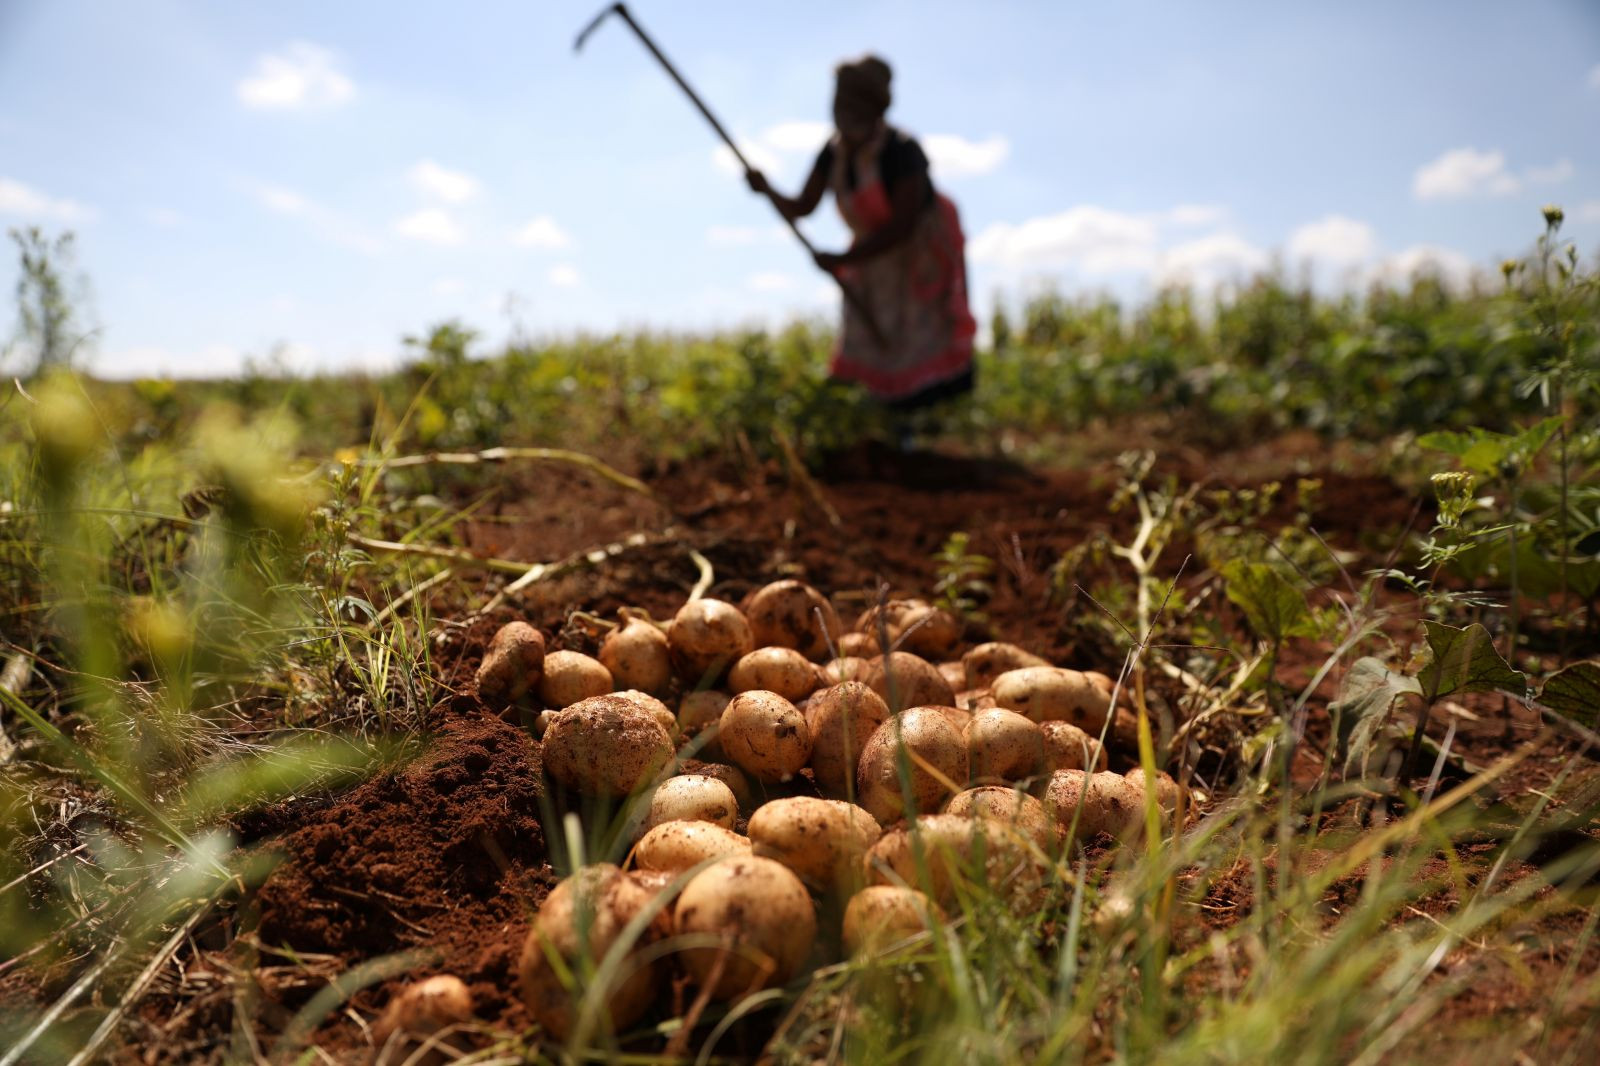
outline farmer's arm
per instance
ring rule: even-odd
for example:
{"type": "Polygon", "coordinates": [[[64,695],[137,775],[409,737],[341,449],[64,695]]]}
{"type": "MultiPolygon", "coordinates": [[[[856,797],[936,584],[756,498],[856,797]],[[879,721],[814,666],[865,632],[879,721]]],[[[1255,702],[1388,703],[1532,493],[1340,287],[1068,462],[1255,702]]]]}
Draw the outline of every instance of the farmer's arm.
{"type": "Polygon", "coordinates": [[[806,217],[815,210],[826,190],[828,154],[825,150],[817,159],[802,191],[797,197],[792,198],[782,195],[772,188],[763,174],[757,170],[747,171],[747,181],[754,192],[765,193],[786,218],[795,219],[806,217]]]}

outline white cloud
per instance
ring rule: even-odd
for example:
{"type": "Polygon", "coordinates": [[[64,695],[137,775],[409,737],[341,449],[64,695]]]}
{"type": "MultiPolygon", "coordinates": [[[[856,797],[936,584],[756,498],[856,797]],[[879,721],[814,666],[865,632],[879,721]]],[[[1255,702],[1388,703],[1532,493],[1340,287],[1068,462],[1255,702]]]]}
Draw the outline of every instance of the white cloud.
{"type": "Polygon", "coordinates": [[[449,213],[440,209],[424,209],[397,220],[393,225],[393,231],[404,237],[425,242],[444,245],[461,243],[464,237],[461,227],[449,213]]]}
{"type": "Polygon", "coordinates": [[[1576,174],[1576,168],[1570,159],[1563,158],[1548,166],[1542,167],[1530,167],[1525,172],[1525,177],[1530,183],[1541,184],[1558,184],[1569,180],[1576,174]]]}
{"type": "Polygon", "coordinates": [[[1165,220],[1176,226],[1195,227],[1217,224],[1224,220],[1228,213],[1226,208],[1220,205],[1204,204],[1182,204],[1165,212],[1165,220]]]}
{"type": "Polygon", "coordinates": [[[1600,222],[1600,200],[1591,200],[1580,204],[1572,214],[1576,221],[1584,223],[1595,223],[1600,222]]]}
{"type": "Polygon", "coordinates": [[[350,78],[338,69],[337,56],[328,49],[306,42],[292,42],[281,51],[260,56],[254,74],[239,81],[236,88],[239,99],[248,106],[263,109],[289,109],[340,105],[354,96],[354,85],[350,78]]]}
{"type": "Polygon", "coordinates": [[[1269,257],[1265,251],[1232,232],[1219,232],[1174,247],[1163,252],[1155,271],[1157,281],[1207,287],[1222,281],[1238,279],[1262,270],[1268,265],[1269,257]]]}
{"type": "Polygon", "coordinates": [[[1151,218],[1085,205],[1053,215],[1033,218],[1017,224],[993,223],[971,240],[968,251],[973,261],[1011,268],[1075,267],[1089,274],[1106,274],[1150,269],[1156,262],[1158,227],[1151,218]]]}
{"type": "Polygon", "coordinates": [[[575,267],[570,264],[561,264],[551,268],[546,275],[550,284],[560,287],[573,287],[581,284],[581,276],[575,267]]]}
{"type": "Polygon", "coordinates": [[[1474,272],[1473,263],[1468,257],[1455,250],[1426,244],[1413,246],[1382,258],[1371,273],[1372,280],[1397,285],[1407,284],[1420,275],[1435,275],[1448,284],[1459,287],[1467,284],[1474,272]]]}
{"type": "Polygon", "coordinates": [[[338,212],[318,204],[295,190],[267,183],[246,180],[239,183],[261,206],[274,213],[304,220],[318,237],[331,243],[367,254],[374,254],[381,250],[382,243],[338,212]]]}
{"type": "Polygon", "coordinates": [[[254,191],[257,198],[265,207],[276,213],[293,216],[306,214],[312,209],[309,201],[297,192],[281,187],[269,185],[255,185],[254,191]]]}
{"type": "Polygon", "coordinates": [[[511,237],[512,243],[524,247],[552,250],[566,249],[572,246],[572,239],[550,216],[537,216],[514,232],[511,237]]]}
{"type": "Polygon", "coordinates": [[[410,169],[409,176],[413,183],[424,193],[449,203],[462,203],[474,197],[480,189],[480,181],[465,172],[448,170],[431,159],[423,159],[410,169]]]}
{"type": "Polygon", "coordinates": [[[832,134],[832,127],[826,122],[807,120],[789,120],[767,128],[760,136],[761,143],[776,152],[785,153],[800,153],[815,156],[832,134]]]}
{"type": "Polygon", "coordinates": [[[1010,140],[997,134],[982,141],[971,141],[954,134],[932,134],[921,139],[935,177],[941,179],[955,179],[992,173],[1009,157],[1010,140]]]}
{"type": "Polygon", "coordinates": [[[1338,215],[1330,215],[1320,220],[1300,226],[1291,233],[1286,246],[1286,253],[1291,263],[1309,262],[1336,268],[1346,268],[1366,262],[1377,252],[1378,244],[1374,230],[1369,224],[1338,215]]]}
{"type": "Polygon", "coordinates": [[[1517,192],[1521,184],[1518,178],[1508,171],[1505,156],[1501,151],[1482,152],[1470,147],[1449,150],[1437,159],[1418,169],[1413,179],[1413,192],[1416,198],[1422,200],[1508,195],[1517,192]]]}
{"type": "MultiPolygon", "coordinates": [[[[765,173],[771,178],[786,174],[786,162],[782,155],[756,141],[740,138],[736,138],[740,151],[752,167],[765,173]]],[[[712,150],[712,161],[719,170],[729,174],[741,174],[744,170],[732,151],[726,145],[720,144],[712,150]]]]}
{"type": "Polygon", "coordinates": [[[768,293],[788,291],[793,287],[794,283],[793,278],[786,274],[779,272],[762,272],[752,275],[747,281],[747,286],[751,291],[768,293]]]}
{"type": "Polygon", "coordinates": [[[51,197],[15,179],[0,176],[0,214],[11,214],[64,222],[83,222],[91,220],[97,214],[94,210],[70,199],[51,197]]]}

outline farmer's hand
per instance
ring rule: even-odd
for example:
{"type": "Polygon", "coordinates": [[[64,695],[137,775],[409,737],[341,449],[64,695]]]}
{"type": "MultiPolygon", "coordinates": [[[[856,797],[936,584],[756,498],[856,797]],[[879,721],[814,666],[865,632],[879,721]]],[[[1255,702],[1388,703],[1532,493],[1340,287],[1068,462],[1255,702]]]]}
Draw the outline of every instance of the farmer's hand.
{"type": "Polygon", "coordinates": [[[835,272],[846,263],[846,258],[839,254],[819,251],[814,254],[813,258],[818,267],[831,274],[835,272]]]}
{"type": "Polygon", "coordinates": [[[771,195],[772,190],[765,176],[758,170],[752,168],[745,172],[747,183],[751,190],[759,194],[771,195]]]}

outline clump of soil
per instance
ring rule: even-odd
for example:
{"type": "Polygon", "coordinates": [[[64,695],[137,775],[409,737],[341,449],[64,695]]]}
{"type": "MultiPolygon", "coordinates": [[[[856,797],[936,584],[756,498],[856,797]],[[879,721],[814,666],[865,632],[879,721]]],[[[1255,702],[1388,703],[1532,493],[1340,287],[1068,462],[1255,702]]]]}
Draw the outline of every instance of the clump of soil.
{"type": "MultiPolygon", "coordinates": [[[[543,790],[538,746],[525,732],[486,713],[453,716],[439,723],[430,750],[398,771],[372,780],[326,807],[279,842],[287,857],[256,894],[257,936],[264,948],[341,957],[353,962],[418,947],[436,954],[437,962],[407,977],[442,971],[460,976],[472,989],[480,1018],[508,1020],[522,1009],[514,994],[513,965],[526,931],[526,920],[553,884],[540,818],[543,790]]],[[[359,997],[356,1004],[376,1008],[386,997],[381,991],[359,997]]]]}

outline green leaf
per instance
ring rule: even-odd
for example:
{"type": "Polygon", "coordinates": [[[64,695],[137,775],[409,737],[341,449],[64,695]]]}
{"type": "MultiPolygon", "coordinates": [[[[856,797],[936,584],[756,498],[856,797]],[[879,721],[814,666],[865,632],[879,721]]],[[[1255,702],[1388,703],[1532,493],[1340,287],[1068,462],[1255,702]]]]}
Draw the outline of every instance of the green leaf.
{"type": "Polygon", "coordinates": [[[1588,728],[1600,727],[1600,662],[1584,661],[1570,665],[1547,680],[1538,698],[1540,704],[1588,728]]]}
{"type": "Polygon", "coordinates": [[[1340,752],[1344,753],[1345,770],[1359,758],[1365,760],[1396,699],[1405,694],[1421,694],[1417,680],[1390,669],[1379,658],[1363,657],[1355,662],[1342,680],[1338,699],[1328,707],[1333,718],[1340,752]]]}
{"type": "Polygon", "coordinates": [[[1527,680],[1523,673],[1512,668],[1499,654],[1488,631],[1478,622],[1460,629],[1432,621],[1423,621],[1427,642],[1432,653],[1431,660],[1417,675],[1423,697],[1429,705],[1444,697],[1461,692],[1490,692],[1506,690],[1519,695],[1526,690],[1527,680]]]}
{"type": "Polygon", "coordinates": [[[1491,477],[1497,474],[1501,463],[1511,454],[1511,440],[1506,436],[1476,427],[1464,432],[1443,431],[1426,434],[1418,438],[1418,444],[1424,448],[1444,452],[1455,457],[1463,467],[1485,477],[1491,477]]]}
{"type": "Polygon", "coordinates": [[[1302,593],[1275,568],[1267,564],[1249,562],[1243,559],[1232,559],[1220,569],[1226,583],[1226,594],[1229,600],[1242,609],[1252,630],[1264,639],[1275,641],[1294,636],[1316,636],[1317,629],[1302,593]]]}

